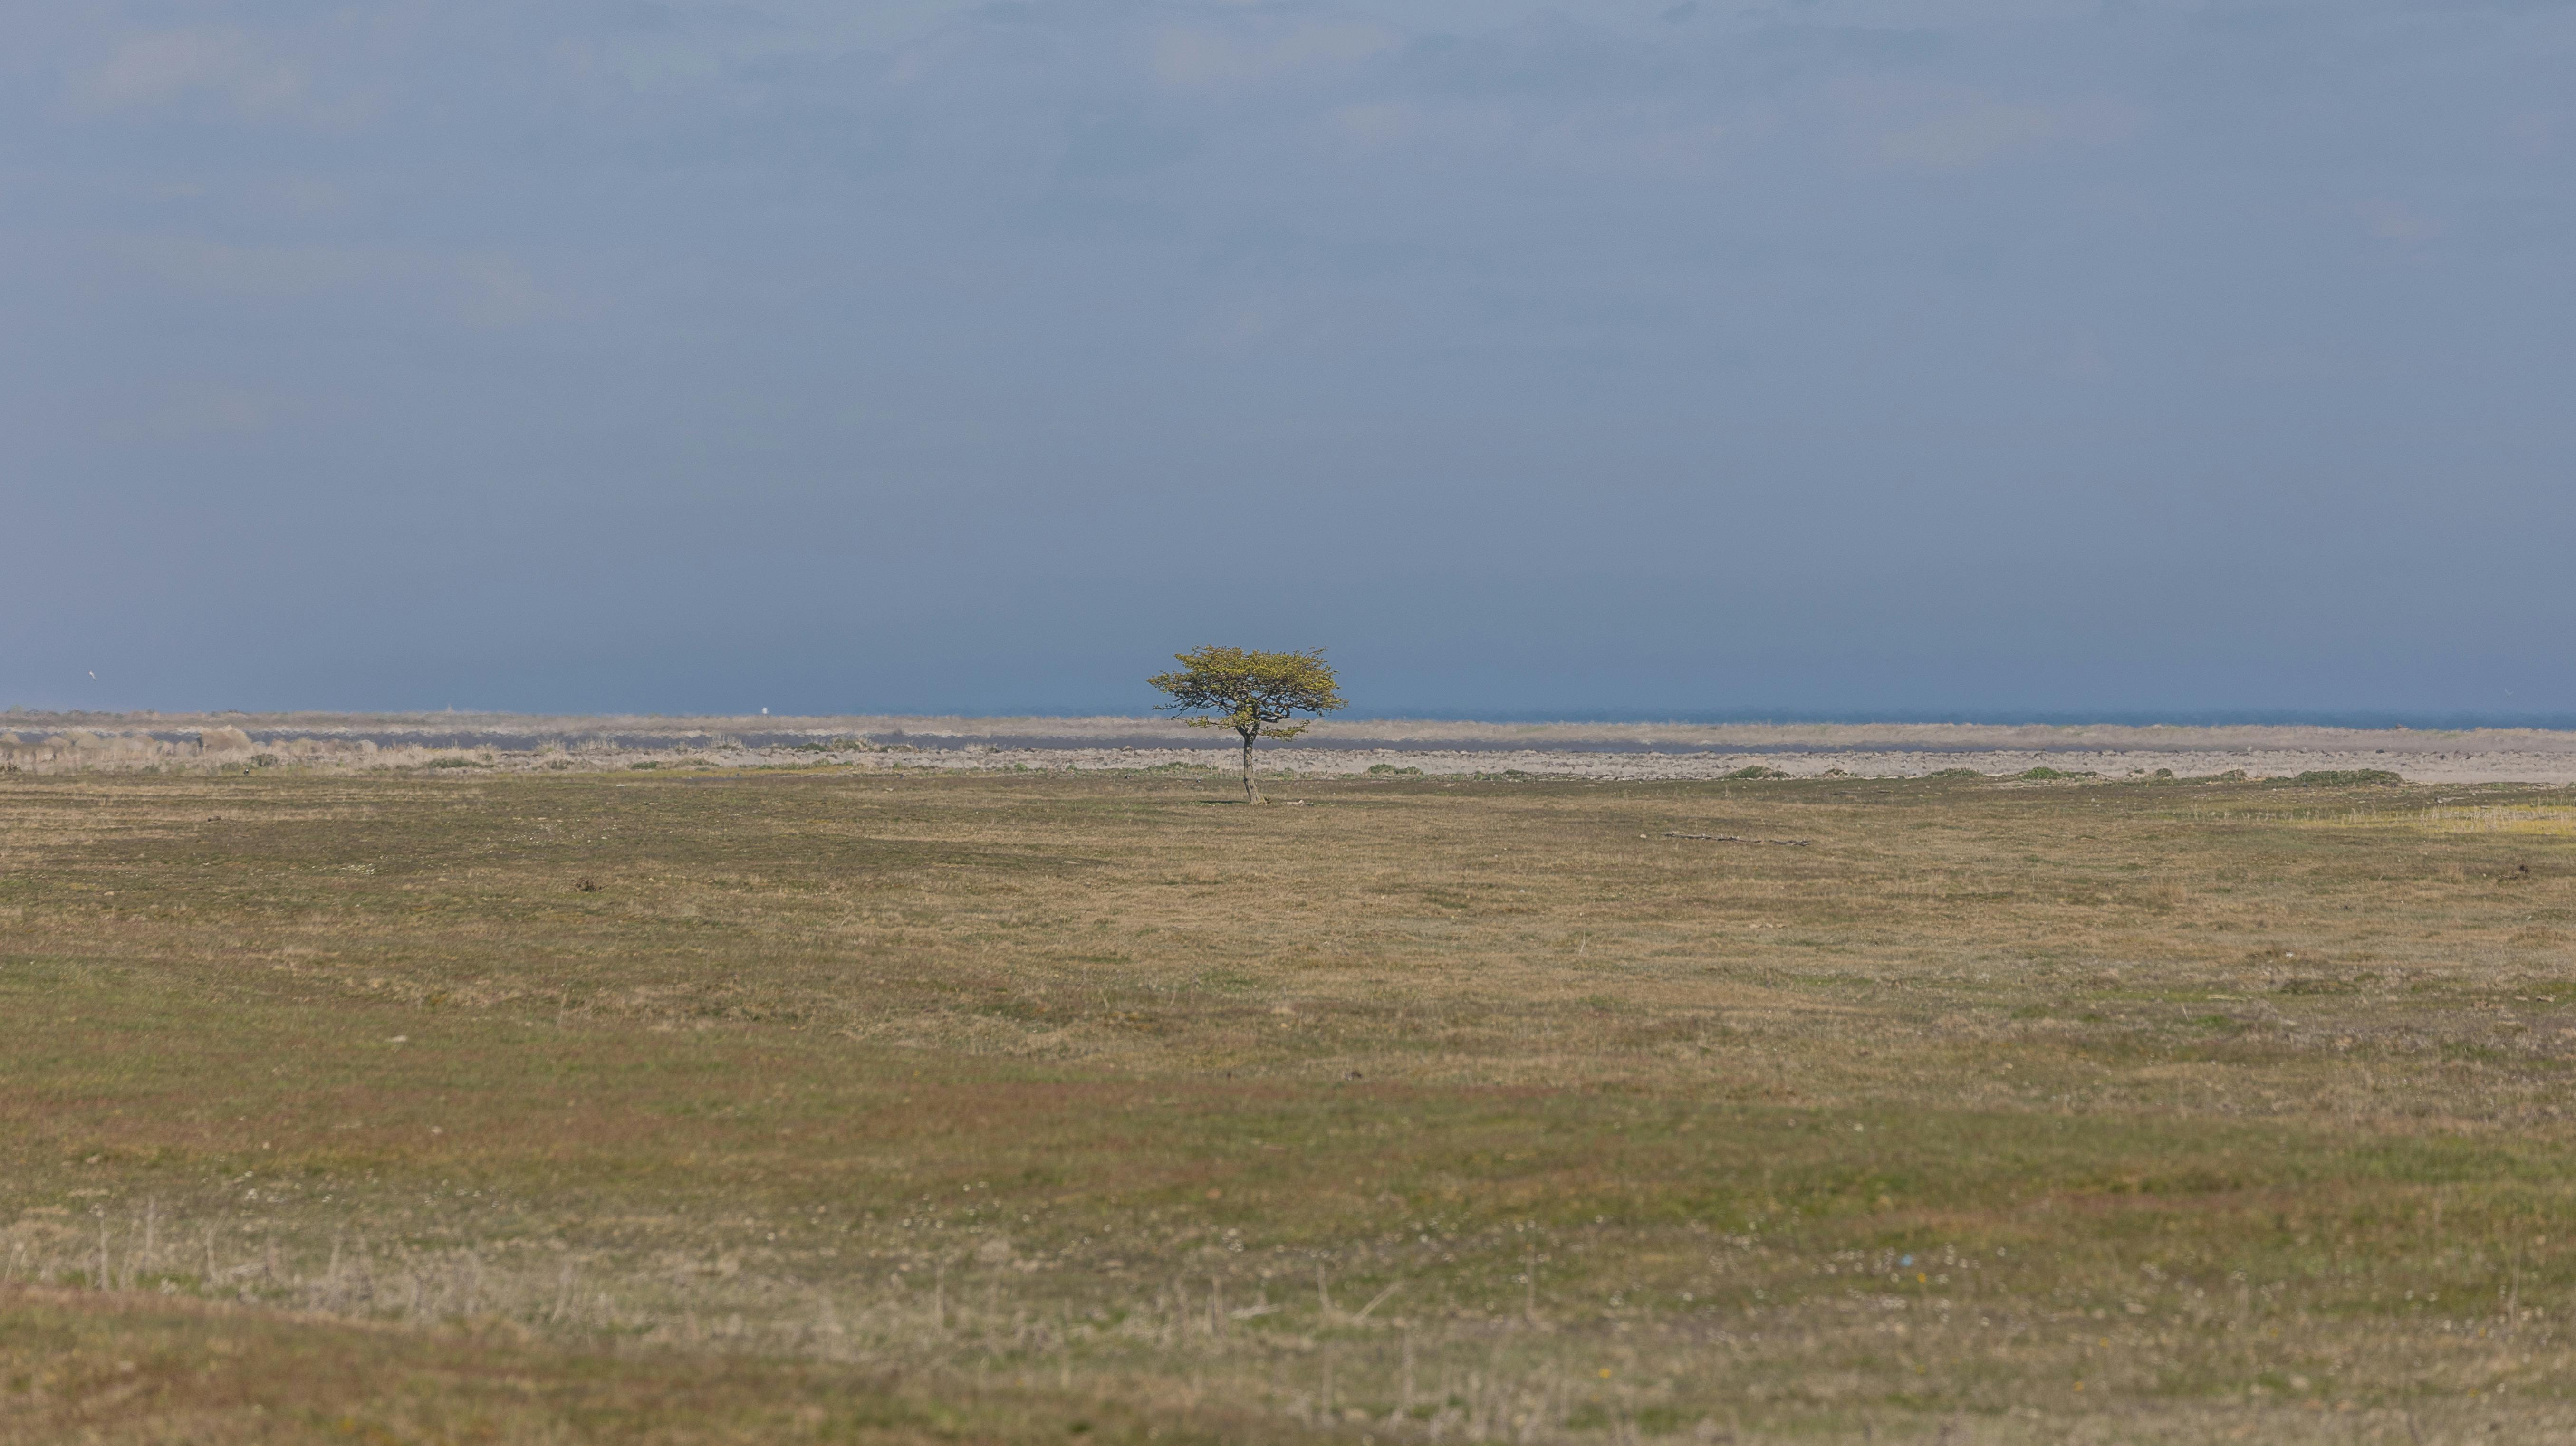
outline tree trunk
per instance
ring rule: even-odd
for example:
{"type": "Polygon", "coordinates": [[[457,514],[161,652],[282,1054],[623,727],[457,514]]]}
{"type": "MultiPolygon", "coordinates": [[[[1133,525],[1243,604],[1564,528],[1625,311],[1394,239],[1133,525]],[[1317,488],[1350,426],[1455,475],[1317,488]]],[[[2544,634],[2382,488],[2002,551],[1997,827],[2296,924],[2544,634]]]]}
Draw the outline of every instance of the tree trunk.
{"type": "Polygon", "coordinates": [[[1254,743],[1258,732],[1246,731],[1241,733],[1243,744],[1243,781],[1248,803],[1257,805],[1263,802],[1253,771],[1254,743]]]}

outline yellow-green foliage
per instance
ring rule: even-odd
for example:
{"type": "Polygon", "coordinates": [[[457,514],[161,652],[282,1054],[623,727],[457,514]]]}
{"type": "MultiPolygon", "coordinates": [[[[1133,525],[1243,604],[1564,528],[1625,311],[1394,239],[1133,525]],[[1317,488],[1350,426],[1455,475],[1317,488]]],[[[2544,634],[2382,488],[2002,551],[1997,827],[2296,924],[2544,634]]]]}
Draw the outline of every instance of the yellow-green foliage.
{"type": "Polygon", "coordinates": [[[1175,655],[1182,669],[1151,676],[1149,683],[1172,698],[1161,709],[1196,715],[1186,719],[1192,727],[1229,727],[1241,736],[1243,748],[1243,782],[1250,802],[1262,801],[1252,773],[1253,749],[1258,737],[1290,738],[1302,733],[1307,725],[1293,720],[1344,708],[1334,669],[1322,659],[1322,649],[1299,652],[1263,652],[1211,645],[1175,655]]]}

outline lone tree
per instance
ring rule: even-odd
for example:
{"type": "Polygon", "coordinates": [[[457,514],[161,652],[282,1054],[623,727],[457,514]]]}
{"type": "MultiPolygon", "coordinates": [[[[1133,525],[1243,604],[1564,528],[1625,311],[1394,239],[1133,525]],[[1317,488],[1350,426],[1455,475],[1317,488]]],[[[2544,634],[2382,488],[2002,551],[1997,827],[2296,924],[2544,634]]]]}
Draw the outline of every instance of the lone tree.
{"type": "Polygon", "coordinates": [[[1175,655],[1180,670],[1155,675],[1147,681],[1173,699],[1159,710],[1201,714],[1187,720],[1192,727],[1229,727],[1242,737],[1243,780],[1248,803],[1263,803],[1252,768],[1254,744],[1259,737],[1292,738],[1310,725],[1291,721],[1299,714],[1320,714],[1345,707],[1333,668],[1322,659],[1322,649],[1299,652],[1262,652],[1210,645],[1175,655]]]}

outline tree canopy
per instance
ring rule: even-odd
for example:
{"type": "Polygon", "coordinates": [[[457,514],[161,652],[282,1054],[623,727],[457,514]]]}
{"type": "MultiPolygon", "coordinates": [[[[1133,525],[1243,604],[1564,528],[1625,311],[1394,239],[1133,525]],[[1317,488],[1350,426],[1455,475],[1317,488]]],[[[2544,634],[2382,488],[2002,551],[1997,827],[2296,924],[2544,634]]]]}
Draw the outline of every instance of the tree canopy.
{"type": "Polygon", "coordinates": [[[1174,655],[1181,669],[1152,676],[1148,682],[1171,697],[1159,710],[1198,715],[1187,718],[1190,727],[1230,727],[1241,737],[1244,785],[1249,803],[1262,801],[1252,770],[1254,744],[1259,737],[1288,738],[1303,732],[1309,723],[1294,721],[1301,715],[1317,715],[1345,707],[1333,667],[1322,659],[1322,650],[1266,652],[1211,645],[1174,655]]]}

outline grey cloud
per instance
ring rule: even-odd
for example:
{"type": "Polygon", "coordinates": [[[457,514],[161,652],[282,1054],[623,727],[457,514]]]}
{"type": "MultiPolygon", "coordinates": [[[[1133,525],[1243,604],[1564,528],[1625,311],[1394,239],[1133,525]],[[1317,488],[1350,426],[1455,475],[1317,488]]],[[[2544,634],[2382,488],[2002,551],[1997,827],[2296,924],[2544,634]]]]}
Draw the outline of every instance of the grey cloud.
{"type": "Polygon", "coordinates": [[[1400,36],[1386,26],[1358,21],[1302,18],[1282,23],[1234,26],[1223,30],[1198,25],[1174,26],[1154,37],[1153,72],[1167,84],[1192,88],[1230,87],[1289,78],[1337,74],[1397,47],[1400,36]]]}
{"type": "Polygon", "coordinates": [[[122,37],[105,60],[80,78],[78,91],[84,101],[103,109],[156,105],[196,96],[213,96],[244,116],[259,117],[299,107],[307,98],[306,78],[300,65],[263,47],[237,26],[220,26],[147,31],[122,37]]]}
{"type": "Polygon", "coordinates": [[[1953,168],[1977,164],[2001,152],[2041,144],[2059,132],[2058,118],[2045,107],[2006,103],[1987,96],[1969,97],[1899,129],[1881,135],[1879,152],[1888,160],[1937,168],[1953,168]]]}
{"type": "Polygon", "coordinates": [[[166,387],[167,396],[144,424],[155,433],[176,438],[199,438],[254,435],[293,419],[302,408],[296,398],[219,382],[183,382],[166,387]]]}
{"type": "Polygon", "coordinates": [[[1510,3],[573,4],[455,0],[353,11],[296,4],[45,8],[0,55],[1,435],[24,488],[0,555],[24,596],[135,599],[0,613],[0,683],[20,702],[726,707],[753,686],[771,706],[1131,706],[1139,662],[1205,637],[1333,645],[1372,704],[1470,709],[2362,706],[2576,706],[2562,640],[2576,620],[2547,541],[2576,519],[2563,395],[2576,361],[2563,67],[2576,22],[2563,8],[1848,0],[1764,7],[1510,3]],[[166,626],[173,597],[270,619],[254,640],[166,626]],[[93,698],[63,679],[76,652],[131,692],[93,698]]]}
{"type": "Polygon", "coordinates": [[[136,270],[165,285],[188,291],[272,303],[352,292],[374,292],[376,301],[419,301],[440,314],[479,328],[515,326],[569,314],[567,301],[543,287],[524,262],[505,254],[441,254],[398,249],[319,245],[234,245],[191,236],[134,237],[118,246],[136,270]]]}

